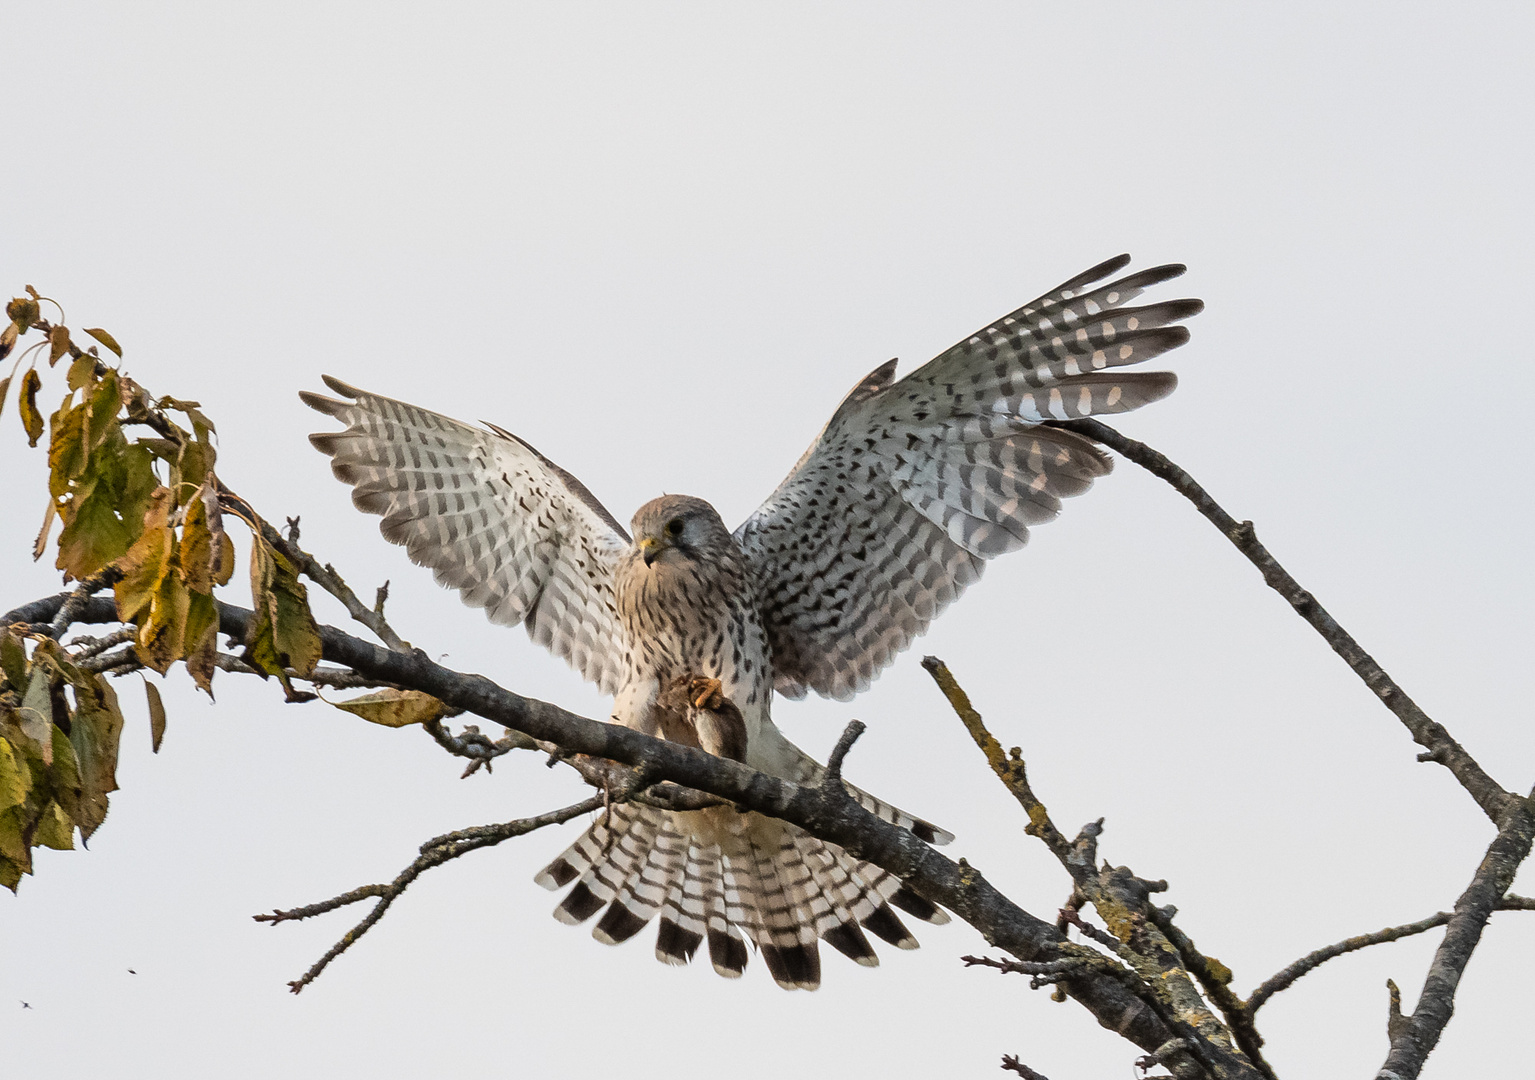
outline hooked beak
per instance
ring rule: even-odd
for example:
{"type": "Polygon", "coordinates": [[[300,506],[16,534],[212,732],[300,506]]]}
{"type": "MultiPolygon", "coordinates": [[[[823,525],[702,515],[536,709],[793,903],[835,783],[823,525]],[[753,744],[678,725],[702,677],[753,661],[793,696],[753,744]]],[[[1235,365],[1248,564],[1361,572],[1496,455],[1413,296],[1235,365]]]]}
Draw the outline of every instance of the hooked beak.
{"type": "Polygon", "coordinates": [[[656,538],[647,536],[639,541],[638,545],[642,553],[644,563],[648,568],[658,558],[663,548],[662,542],[656,538]]]}

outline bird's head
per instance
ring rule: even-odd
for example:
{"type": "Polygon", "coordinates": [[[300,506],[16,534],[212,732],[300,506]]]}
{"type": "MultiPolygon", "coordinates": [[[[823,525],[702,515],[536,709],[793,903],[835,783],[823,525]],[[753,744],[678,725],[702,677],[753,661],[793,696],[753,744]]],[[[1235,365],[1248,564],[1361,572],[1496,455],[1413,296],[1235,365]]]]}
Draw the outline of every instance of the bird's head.
{"type": "Polygon", "coordinates": [[[674,558],[693,559],[704,553],[717,552],[723,544],[725,551],[733,547],[733,541],[717,512],[708,502],[694,497],[675,495],[666,495],[647,503],[636,512],[631,521],[633,545],[647,567],[660,561],[674,558]]]}

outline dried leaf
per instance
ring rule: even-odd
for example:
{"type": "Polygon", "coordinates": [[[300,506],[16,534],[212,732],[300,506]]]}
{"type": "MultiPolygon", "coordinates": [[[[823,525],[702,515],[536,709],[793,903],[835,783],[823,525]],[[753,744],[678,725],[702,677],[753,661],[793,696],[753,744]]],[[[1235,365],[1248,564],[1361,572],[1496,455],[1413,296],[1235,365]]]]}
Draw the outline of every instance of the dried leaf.
{"type": "Polygon", "coordinates": [[[70,334],[68,328],[63,325],[56,325],[50,329],[49,334],[50,349],[49,356],[49,363],[50,367],[54,366],[64,355],[68,354],[70,347],[70,334]]]}
{"type": "Polygon", "coordinates": [[[112,336],[106,330],[99,328],[87,328],[83,331],[88,334],[110,350],[120,358],[123,356],[121,348],[112,336]]]}
{"type": "MultiPolygon", "coordinates": [[[[7,357],[12,350],[19,337],[19,328],[15,322],[11,322],[0,334],[0,359],[7,357]]],[[[0,405],[3,405],[3,400],[0,400],[0,405]]]]}
{"type": "Polygon", "coordinates": [[[29,446],[35,447],[43,432],[43,418],[37,406],[36,395],[41,386],[40,377],[34,368],[28,370],[23,379],[19,403],[22,419],[29,441],[29,446]]]}
{"type": "Polygon", "coordinates": [[[45,514],[44,521],[34,542],[33,553],[34,562],[40,559],[46,550],[48,538],[56,513],[56,502],[50,497],[45,514]]]}
{"type": "Polygon", "coordinates": [[[17,324],[20,333],[25,333],[39,318],[40,310],[36,298],[15,298],[6,306],[6,314],[17,324]]]}
{"type": "Polygon", "coordinates": [[[329,703],[339,709],[355,714],[373,723],[396,728],[441,718],[446,710],[443,703],[434,697],[417,691],[404,691],[392,689],[382,690],[346,701],[329,703]]]}
{"type": "MultiPolygon", "coordinates": [[[[0,380],[0,414],[3,414],[3,408],[8,395],[9,388],[12,376],[7,376],[0,380]]],[[[0,359],[4,359],[5,349],[0,349],[0,359]]]]}
{"type": "Polygon", "coordinates": [[[123,722],[115,694],[105,676],[89,676],[89,687],[76,686],[77,709],[71,725],[70,740],[76,753],[82,785],[79,814],[75,817],[83,838],[88,839],[106,817],[109,793],[117,789],[115,771],[123,722]]]}
{"type": "Polygon", "coordinates": [[[161,745],[166,725],[166,715],[161,696],[155,685],[146,679],[145,684],[152,739],[152,752],[157,754],[161,745]]]}

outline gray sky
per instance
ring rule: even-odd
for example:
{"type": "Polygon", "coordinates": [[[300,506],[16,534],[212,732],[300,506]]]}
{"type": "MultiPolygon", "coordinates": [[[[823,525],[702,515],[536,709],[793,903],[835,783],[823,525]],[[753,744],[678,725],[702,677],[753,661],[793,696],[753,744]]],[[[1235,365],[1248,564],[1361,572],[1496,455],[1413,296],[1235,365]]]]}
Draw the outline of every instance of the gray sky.
{"type": "MultiPolygon", "coordinates": [[[[621,520],[661,490],[705,495],[734,524],[766,497],[857,377],[895,354],[908,368],[1088,265],[1122,251],[1191,268],[1155,297],[1203,296],[1175,395],[1120,424],[1190,468],[1504,784],[1527,789],[1535,772],[1528,692],[1535,585],[1528,560],[1531,241],[1531,15],[1512,5],[1093,5],[597,5],[26,5],[5,2],[8,117],[0,290],[31,284],[124,343],[129,371],[157,393],[197,399],[220,426],[222,478],[274,520],[301,513],[306,545],[364,589],[390,578],[394,625],[445,662],[592,716],[606,706],[521,632],[492,628],[381,540],[303,437],[325,424],[296,399],[321,373],[518,432],[584,480],[621,520]]],[[[992,1075],[1004,1051],[1057,1079],[1130,1076],[1134,1052],[1075,1008],[956,961],[985,944],[964,924],[920,930],[923,948],[868,971],[829,956],[820,992],[786,995],[755,964],[739,983],[654,962],[651,933],[614,950],[554,921],[531,875],[575,835],[575,824],[477,854],[420,880],[377,929],[296,1000],[284,988],[353,923],[353,912],[274,930],[248,918],[392,877],[425,837],[574,802],[579,783],[528,758],[469,780],[419,732],[374,729],[321,705],[283,706],[277,687],[221,679],[211,708],[179,670],[165,685],[171,727],[153,758],[137,677],[120,683],[130,722],[111,815],[87,852],[42,852],[18,899],[1,894],[0,1035],[15,1076],[203,1077],[668,1075],[992,1075]]],[[[954,830],[962,854],[1034,912],[1053,914],[1069,887],[916,664],[925,651],[946,658],[1004,743],[1024,746],[1036,785],[1064,829],[1106,815],[1103,857],[1170,884],[1184,930],[1234,969],[1240,992],[1318,945],[1449,908],[1492,835],[1476,808],[1222,539],[1161,483],[1124,464],[988,577],[853,704],[779,702],[780,726],[822,756],[849,718],[868,721],[849,778],[954,830]]],[[[1291,1077],[1367,1076],[1384,1055],[1387,976],[1415,1001],[1436,934],[1334,961],[1264,1009],[1270,1061],[1291,1077]]],[[[1535,917],[1496,915],[1427,1076],[1510,1075],[1526,1069],[1535,917]]],[[[6,606],[58,588],[25,554],[44,510],[43,454],[26,451],[12,407],[0,421],[6,606]]]]}

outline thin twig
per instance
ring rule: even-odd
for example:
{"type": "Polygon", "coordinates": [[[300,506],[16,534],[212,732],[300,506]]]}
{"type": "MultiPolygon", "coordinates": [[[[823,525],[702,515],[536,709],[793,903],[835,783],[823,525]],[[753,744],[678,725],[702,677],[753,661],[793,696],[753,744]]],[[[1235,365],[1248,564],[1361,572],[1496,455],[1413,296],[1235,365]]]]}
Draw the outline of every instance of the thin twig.
{"type": "Polygon", "coordinates": [[[59,640],[76,619],[92,597],[103,589],[111,587],[123,579],[123,571],[115,566],[108,566],[97,573],[79,582],[50,624],[47,632],[49,637],[59,640]]]}
{"type": "MultiPolygon", "coordinates": [[[[849,722],[829,756],[822,782],[824,784],[839,784],[844,760],[854,744],[866,729],[866,725],[856,719],[849,722]]],[[[845,786],[838,789],[845,791],[845,786]]]]}
{"type": "Polygon", "coordinates": [[[1159,452],[1094,419],[1051,422],[1108,446],[1163,480],[1188,499],[1209,520],[1260,570],[1266,583],[1279,593],[1321,636],[1407,728],[1414,740],[1428,751],[1419,760],[1432,760],[1447,767],[1493,822],[1501,822],[1505,810],[1518,796],[1497,784],[1443,726],[1430,718],[1307,590],[1303,589],[1256,538],[1252,521],[1237,522],[1188,473],[1159,452]]]}
{"type": "Polygon", "coordinates": [[[296,544],[297,519],[289,519],[291,540],[280,533],[253,509],[249,503],[219,481],[219,496],[221,505],[258,529],[262,539],[296,566],[302,573],[343,604],[351,618],[369,629],[392,651],[408,653],[411,649],[409,643],[400,638],[384,618],[382,598],[373,609],[365,606],[330,564],[321,565],[313,556],[296,544]]]}
{"type": "Polygon", "coordinates": [[[73,650],[72,655],[76,663],[90,659],[115,646],[134,641],[136,634],[132,628],[115,631],[100,638],[83,635],[76,636],[67,644],[67,648],[73,650]]]}
{"type": "Polygon", "coordinates": [[[326,967],[371,929],[383,916],[391,904],[425,871],[475,850],[491,846],[549,825],[559,824],[602,807],[604,796],[594,796],[579,803],[545,814],[440,837],[421,846],[421,854],[389,884],[364,886],[316,904],[254,916],[255,921],[273,924],[309,918],[366,899],[377,899],[369,914],[337,942],[300,978],[287,984],[295,995],[320,975],[326,967]]]}

